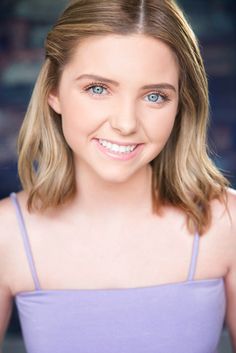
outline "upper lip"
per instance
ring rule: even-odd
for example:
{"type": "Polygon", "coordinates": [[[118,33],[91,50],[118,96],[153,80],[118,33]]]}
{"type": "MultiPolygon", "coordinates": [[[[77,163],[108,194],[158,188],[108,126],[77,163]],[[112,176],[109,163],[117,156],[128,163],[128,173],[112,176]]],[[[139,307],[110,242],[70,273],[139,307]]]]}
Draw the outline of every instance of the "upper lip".
{"type": "Polygon", "coordinates": [[[104,138],[96,138],[99,140],[104,140],[113,144],[121,145],[125,146],[132,145],[137,145],[141,143],[135,142],[124,142],[118,141],[120,142],[104,138]]]}

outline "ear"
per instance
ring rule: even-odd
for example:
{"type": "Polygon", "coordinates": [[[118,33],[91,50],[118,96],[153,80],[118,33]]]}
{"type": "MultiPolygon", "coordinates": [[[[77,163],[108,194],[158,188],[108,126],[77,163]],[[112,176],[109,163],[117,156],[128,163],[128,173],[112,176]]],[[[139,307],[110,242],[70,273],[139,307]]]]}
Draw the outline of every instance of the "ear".
{"type": "Polygon", "coordinates": [[[58,114],[61,114],[61,110],[60,101],[58,94],[58,93],[51,92],[48,97],[48,103],[51,108],[58,114]]]}

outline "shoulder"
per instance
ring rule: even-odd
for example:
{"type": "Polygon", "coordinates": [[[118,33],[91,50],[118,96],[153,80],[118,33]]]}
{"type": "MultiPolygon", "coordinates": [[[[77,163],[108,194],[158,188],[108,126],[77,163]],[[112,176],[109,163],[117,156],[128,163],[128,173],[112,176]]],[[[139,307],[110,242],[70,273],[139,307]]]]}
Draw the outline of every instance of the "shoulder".
{"type": "Polygon", "coordinates": [[[235,272],[236,270],[236,190],[232,189],[228,189],[227,193],[226,212],[228,216],[228,224],[227,231],[229,232],[226,232],[228,238],[229,244],[231,251],[231,259],[232,259],[231,263],[235,268],[235,272]]]}
{"type": "Polygon", "coordinates": [[[236,220],[235,216],[236,212],[236,190],[235,190],[231,188],[227,188],[226,193],[226,197],[224,201],[222,200],[213,200],[211,203],[212,218],[213,226],[216,225],[221,225],[230,232],[235,231],[236,227],[236,220]]]}
{"type": "Polygon", "coordinates": [[[14,225],[13,227],[14,221],[13,222],[14,215],[13,208],[11,202],[10,197],[0,200],[0,291],[8,289],[8,271],[10,259],[9,258],[10,250],[10,246],[14,225]]]}
{"type": "MultiPolygon", "coordinates": [[[[9,239],[9,235],[15,228],[17,219],[16,210],[14,206],[13,201],[10,197],[7,197],[1,200],[0,201],[0,241],[5,239],[9,239]]],[[[21,207],[25,208],[25,204],[26,204],[25,200],[26,198],[25,193],[22,191],[18,193],[16,193],[18,201],[20,201],[21,207]]]]}
{"type": "Polygon", "coordinates": [[[14,228],[15,223],[15,219],[16,217],[14,207],[10,197],[8,197],[1,200],[0,201],[0,250],[2,249],[2,245],[5,244],[10,237],[14,228]]]}
{"type": "Polygon", "coordinates": [[[233,268],[236,272],[236,190],[231,188],[227,188],[225,202],[217,200],[212,201],[211,205],[212,211],[212,221],[211,228],[213,232],[218,240],[218,245],[220,245],[221,252],[222,256],[226,260],[228,272],[233,268]]]}
{"type": "Polygon", "coordinates": [[[227,211],[229,219],[225,234],[225,238],[226,246],[222,249],[228,257],[228,269],[227,273],[225,277],[225,285],[227,301],[226,316],[226,323],[229,330],[230,335],[232,344],[236,351],[236,322],[235,318],[236,308],[236,255],[236,190],[228,189],[227,194],[227,211]]]}
{"type": "Polygon", "coordinates": [[[231,221],[231,229],[233,235],[234,233],[234,237],[236,240],[236,190],[232,189],[229,189],[227,194],[228,198],[227,203],[228,210],[231,221]]]}
{"type": "Polygon", "coordinates": [[[0,252],[5,245],[6,247],[9,243],[13,247],[16,239],[20,232],[19,223],[19,214],[17,213],[17,209],[16,202],[13,200],[15,199],[20,206],[20,209],[22,213],[24,218],[25,215],[29,215],[27,208],[27,197],[26,192],[22,191],[15,194],[15,197],[7,197],[1,200],[0,201],[0,252]]]}
{"type": "Polygon", "coordinates": [[[227,203],[229,210],[232,215],[235,215],[236,209],[236,190],[231,188],[228,188],[227,193],[228,202],[227,203]]]}
{"type": "Polygon", "coordinates": [[[236,257],[236,194],[236,190],[231,188],[227,188],[225,198],[222,197],[222,200],[216,199],[212,200],[210,204],[211,212],[212,217],[210,227],[206,233],[206,237],[202,236],[204,241],[204,237],[209,246],[207,249],[217,255],[218,260],[217,261],[222,263],[224,268],[224,274],[226,274],[233,265],[235,261],[236,257]]]}
{"type": "MultiPolygon", "coordinates": [[[[17,253],[17,248],[19,249],[20,238],[19,237],[19,227],[17,219],[16,211],[14,207],[13,203],[10,197],[0,200],[0,284],[1,286],[9,280],[9,271],[13,266],[14,262],[14,258],[17,253]]],[[[17,198],[23,200],[25,199],[24,192],[17,193],[17,198]]]]}
{"type": "Polygon", "coordinates": [[[235,269],[235,277],[236,275],[236,190],[232,189],[228,189],[227,194],[227,202],[226,206],[227,206],[226,212],[228,215],[228,225],[226,235],[228,239],[230,251],[231,264],[231,268],[233,266],[235,269]]]}

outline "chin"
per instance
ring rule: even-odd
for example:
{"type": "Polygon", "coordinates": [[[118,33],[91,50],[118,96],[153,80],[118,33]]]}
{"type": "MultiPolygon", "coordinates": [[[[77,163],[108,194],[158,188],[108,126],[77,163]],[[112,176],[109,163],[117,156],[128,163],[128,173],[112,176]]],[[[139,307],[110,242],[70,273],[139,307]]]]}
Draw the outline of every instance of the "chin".
{"type": "Polygon", "coordinates": [[[131,179],[133,174],[128,174],[120,173],[116,172],[118,173],[110,173],[105,174],[105,173],[99,175],[101,180],[103,180],[105,182],[112,184],[119,184],[124,183],[131,179]]]}

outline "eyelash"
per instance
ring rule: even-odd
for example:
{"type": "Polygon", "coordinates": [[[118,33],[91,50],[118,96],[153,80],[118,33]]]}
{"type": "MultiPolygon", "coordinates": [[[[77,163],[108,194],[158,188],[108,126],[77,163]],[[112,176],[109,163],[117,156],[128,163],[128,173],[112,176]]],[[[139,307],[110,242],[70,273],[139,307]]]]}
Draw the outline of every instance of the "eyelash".
{"type": "MultiPolygon", "coordinates": [[[[90,88],[97,86],[107,89],[108,89],[107,85],[101,82],[93,82],[84,88],[84,91],[88,92],[90,88]]],[[[147,95],[149,95],[154,93],[155,94],[159,95],[164,101],[165,102],[170,101],[169,96],[166,94],[162,92],[158,91],[152,91],[152,92],[147,95]]],[[[94,96],[98,96],[103,94],[99,94],[91,93],[94,96]]],[[[159,103],[150,101],[150,103],[159,104],[163,103],[164,102],[159,103]]]]}

